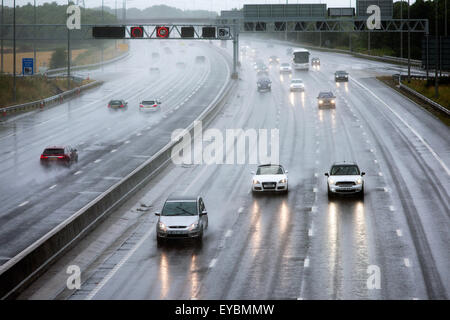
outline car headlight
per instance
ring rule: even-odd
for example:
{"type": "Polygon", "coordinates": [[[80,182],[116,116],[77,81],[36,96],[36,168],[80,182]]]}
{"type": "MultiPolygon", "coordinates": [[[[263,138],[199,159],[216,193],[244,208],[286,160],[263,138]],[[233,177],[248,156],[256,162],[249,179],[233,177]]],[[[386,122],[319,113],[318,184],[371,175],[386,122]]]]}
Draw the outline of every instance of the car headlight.
{"type": "Polygon", "coordinates": [[[191,224],[188,229],[190,231],[191,231],[198,228],[198,222],[191,224]]]}
{"type": "Polygon", "coordinates": [[[329,184],[334,185],[335,183],[336,182],[332,179],[330,179],[328,180],[329,184]]]}
{"type": "Polygon", "coordinates": [[[287,181],[287,179],[283,179],[278,182],[279,183],[286,183],[287,181]]]}
{"type": "Polygon", "coordinates": [[[358,185],[362,184],[363,182],[362,178],[358,178],[356,182],[358,185]]]}
{"type": "Polygon", "coordinates": [[[319,104],[322,104],[323,102],[323,100],[319,100],[319,104]]]}
{"type": "Polygon", "coordinates": [[[260,184],[260,182],[258,180],[254,179],[253,182],[253,184],[260,184]]]}
{"type": "Polygon", "coordinates": [[[158,227],[160,230],[165,231],[167,230],[167,228],[165,224],[161,222],[159,222],[158,227]]]}
{"type": "Polygon", "coordinates": [[[335,100],[330,100],[332,101],[330,102],[334,104],[335,102],[335,100]]]}

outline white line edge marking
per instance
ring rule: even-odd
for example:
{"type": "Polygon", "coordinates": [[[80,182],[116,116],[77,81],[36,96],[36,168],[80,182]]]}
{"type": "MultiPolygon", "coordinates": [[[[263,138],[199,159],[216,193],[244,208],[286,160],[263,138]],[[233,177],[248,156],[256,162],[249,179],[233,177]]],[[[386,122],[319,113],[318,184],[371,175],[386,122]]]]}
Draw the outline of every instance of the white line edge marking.
{"type": "Polygon", "coordinates": [[[306,258],[304,261],[304,265],[305,269],[307,267],[309,267],[310,262],[309,258],[306,258]]]}
{"type": "Polygon", "coordinates": [[[54,189],[57,185],[56,184],[54,185],[49,188],[50,190],[54,189]]]}
{"type": "Polygon", "coordinates": [[[74,173],[74,175],[78,175],[82,173],[82,171],[78,171],[74,173]]]}
{"type": "Polygon", "coordinates": [[[397,229],[396,232],[398,237],[402,237],[402,230],[401,229],[397,229]]]}
{"type": "Polygon", "coordinates": [[[406,267],[410,267],[411,265],[410,260],[408,258],[404,258],[404,263],[406,267]]]}
{"type": "Polygon", "coordinates": [[[92,299],[104,286],[115,274],[121,267],[137,250],[143,243],[143,242],[147,240],[152,232],[152,230],[149,230],[143,237],[123,259],[107,274],[105,278],[103,278],[101,282],[86,296],[85,300],[92,300],[92,299]]]}
{"type": "Polygon", "coordinates": [[[352,77],[350,77],[353,81],[367,91],[383,104],[412,132],[425,146],[430,152],[433,156],[440,164],[444,169],[446,171],[447,175],[450,175],[450,171],[442,160],[431,147],[416,130],[415,130],[395,111],[375,94],[373,92],[358,81],[352,77]]]}
{"type": "Polygon", "coordinates": [[[29,202],[30,201],[26,201],[22,203],[17,207],[22,207],[28,204],[29,202]]]}

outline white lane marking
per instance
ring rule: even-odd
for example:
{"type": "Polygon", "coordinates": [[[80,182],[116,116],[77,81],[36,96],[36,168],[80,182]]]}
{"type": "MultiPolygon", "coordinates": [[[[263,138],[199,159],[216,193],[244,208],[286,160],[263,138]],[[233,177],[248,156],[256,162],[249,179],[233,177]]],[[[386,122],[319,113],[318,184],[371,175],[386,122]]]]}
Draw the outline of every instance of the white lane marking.
{"type": "Polygon", "coordinates": [[[78,171],[74,173],[74,175],[78,175],[82,173],[82,171],[78,171]]]}
{"type": "Polygon", "coordinates": [[[141,133],[137,133],[136,136],[141,136],[143,134],[141,133]]]}
{"type": "Polygon", "coordinates": [[[450,175],[450,171],[442,160],[431,147],[417,131],[413,128],[395,111],[387,104],[380,98],[369,89],[363,85],[358,81],[352,77],[351,78],[352,80],[374,96],[374,97],[382,103],[411,131],[425,146],[430,152],[433,156],[440,164],[444,169],[446,171],[447,175],[450,175]]]}
{"type": "Polygon", "coordinates": [[[378,159],[377,161],[375,158],[374,163],[378,163],[378,159]]]}
{"type": "Polygon", "coordinates": [[[379,176],[383,176],[383,173],[381,172],[378,173],[379,176]]]}
{"type": "Polygon", "coordinates": [[[317,188],[313,188],[313,192],[316,193],[318,192],[318,189],[317,188]]]}
{"type": "Polygon", "coordinates": [[[94,161],[94,163],[98,163],[102,161],[102,159],[98,159],[94,161]]]}
{"type": "Polygon", "coordinates": [[[141,155],[133,155],[130,157],[135,158],[148,158],[151,156],[141,155]]]}
{"type": "Polygon", "coordinates": [[[297,300],[303,300],[303,297],[298,297],[297,300]]]}
{"type": "Polygon", "coordinates": [[[88,191],[82,191],[77,193],[82,194],[90,195],[94,194],[97,195],[102,193],[103,192],[88,191]]]}
{"type": "Polygon", "coordinates": [[[304,261],[304,265],[305,269],[307,267],[309,267],[310,262],[309,258],[306,258],[304,261]]]}
{"type": "Polygon", "coordinates": [[[217,261],[217,259],[216,258],[212,259],[212,260],[209,265],[209,268],[213,268],[215,265],[217,261]]]}
{"type": "Polygon", "coordinates": [[[373,153],[374,153],[374,149],[370,149],[370,152],[373,153]]]}
{"type": "Polygon", "coordinates": [[[228,229],[225,235],[226,238],[231,237],[231,236],[233,232],[230,228],[229,231],[228,229]]]}
{"type": "Polygon", "coordinates": [[[402,237],[402,230],[401,229],[397,229],[396,232],[398,237],[402,237]]]}
{"type": "Polygon", "coordinates": [[[406,267],[410,267],[411,265],[410,260],[408,258],[404,258],[404,263],[406,267]]]}
{"type": "Polygon", "coordinates": [[[391,211],[395,211],[395,210],[394,206],[390,205],[392,206],[389,206],[389,210],[391,211]]]}
{"type": "Polygon", "coordinates": [[[385,192],[389,192],[388,188],[384,187],[383,190],[385,192]]]}
{"type": "Polygon", "coordinates": [[[137,250],[149,237],[153,230],[149,230],[143,237],[128,253],[107,275],[106,276],[86,297],[85,300],[91,300],[117,272],[121,267],[137,250]]]}
{"type": "Polygon", "coordinates": [[[311,227],[308,231],[308,236],[311,237],[313,236],[313,230],[311,227]]]}
{"type": "Polygon", "coordinates": [[[311,209],[312,212],[317,212],[317,206],[312,206],[311,209]]]}
{"type": "Polygon", "coordinates": [[[123,143],[125,144],[129,144],[131,142],[128,140],[123,143]]]}
{"type": "Polygon", "coordinates": [[[115,153],[117,150],[118,149],[115,149],[111,150],[111,153],[115,153]]]}
{"type": "Polygon", "coordinates": [[[18,205],[18,207],[22,207],[28,204],[29,202],[30,201],[26,201],[18,205]]]}
{"type": "Polygon", "coordinates": [[[123,178],[119,177],[103,177],[103,179],[108,180],[120,180],[123,178]]]}
{"type": "Polygon", "coordinates": [[[57,185],[56,184],[52,186],[48,189],[50,190],[54,189],[57,185]]]}
{"type": "Polygon", "coordinates": [[[318,177],[318,173],[314,173],[314,177],[318,178],[316,177],[318,177]]]}
{"type": "Polygon", "coordinates": [[[238,210],[238,212],[239,214],[243,212],[244,208],[242,207],[241,206],[238,210]]]}

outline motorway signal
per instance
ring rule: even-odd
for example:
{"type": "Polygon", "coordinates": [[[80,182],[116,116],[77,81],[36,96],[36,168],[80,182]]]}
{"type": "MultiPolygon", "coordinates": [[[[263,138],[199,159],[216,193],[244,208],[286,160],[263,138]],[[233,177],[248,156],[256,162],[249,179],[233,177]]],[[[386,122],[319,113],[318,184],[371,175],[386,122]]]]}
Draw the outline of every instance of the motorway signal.
{"type": "Polygon", "coordinates": [[[181,37],[184,38],[193,38],[195,33],[194,31],[194,27],[181,27],[181,37]]]}
{"type": "Polygon", "coordinates": [[[117,39],[121,39],[125,38],[125,26],[102,26],[100,27],[93,27],[93,37],[96,38],[104,38],[117,39]]]}
{"type": "Polygon", "coordinates": [[[203,27],[202,30],[202,37],[205,38],[215,38],[216,36],[216,28],[214,27],[203,27]]]}
{"type": "Polygon", "coordinates": [[[139,27],[131,27],[130,30],[130,34],[131,38],[143,38],[144,34],[144,28],[141,26],[137,26],[139,27]]]}
{"type": "Polygon", "coordinates": [[[158,38],[168,38],[169,36],[169,28],[165,26],[157,26],[156,29],[156,34],[158,38]]]}
{"type": "Polygon", "coordinates": [[[218,30],[218,38],[221,39],[229,39],[231,37],[230,28],[228,27],[219,27],[218,30]]]}

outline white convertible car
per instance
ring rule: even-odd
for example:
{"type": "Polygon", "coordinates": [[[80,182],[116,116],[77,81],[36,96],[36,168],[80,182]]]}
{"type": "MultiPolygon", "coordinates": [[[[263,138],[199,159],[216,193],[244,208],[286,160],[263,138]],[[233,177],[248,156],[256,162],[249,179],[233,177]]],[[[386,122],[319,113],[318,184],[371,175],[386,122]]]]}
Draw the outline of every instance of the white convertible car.
{"type": "Polygon", "coordinates": [[[252,190],[254,193],[261,192],[281,192],[288,193],[288,180],[287,173],[281,165],[268,164],[258,166],[256,173],[252,172],[253,176],[252,183],[252,190]]]}

